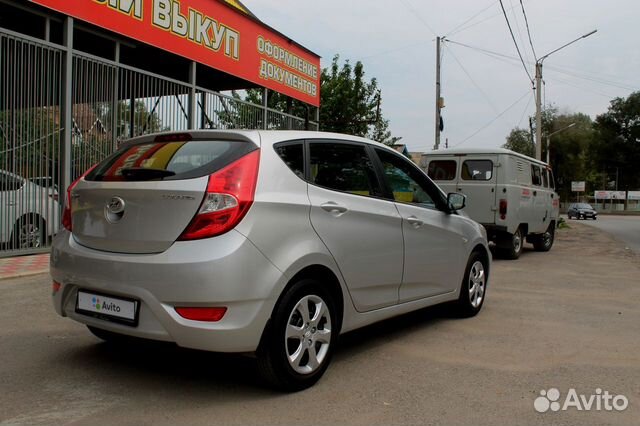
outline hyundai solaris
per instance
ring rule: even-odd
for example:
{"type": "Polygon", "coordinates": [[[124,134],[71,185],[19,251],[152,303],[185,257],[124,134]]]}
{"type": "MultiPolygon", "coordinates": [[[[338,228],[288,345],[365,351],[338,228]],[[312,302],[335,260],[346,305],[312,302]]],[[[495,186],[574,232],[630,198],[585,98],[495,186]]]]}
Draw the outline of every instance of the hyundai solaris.
{"type": "Polygon", "coordinates": [[[259,371],[270,383],[284,390],[301,390],[315,383],[328,368],[339,334],[411,311],[447,301],[463,317],[478,314],[485,300],[491,259],[484,228],[458,211],[464,207],[464,195],[443,193],[416,165],[389,147],[363,138],[317,132],[272,131],[194,131],[143,136],[124,142],[114,154],[85,173],[67,189],[62,229],[55,238],[51,256],[54,307],[59,314],[84,324],[99,338],[116,342],[122,335],[171,342],[183,347],[218,352],[255,353],[259,371]]]}

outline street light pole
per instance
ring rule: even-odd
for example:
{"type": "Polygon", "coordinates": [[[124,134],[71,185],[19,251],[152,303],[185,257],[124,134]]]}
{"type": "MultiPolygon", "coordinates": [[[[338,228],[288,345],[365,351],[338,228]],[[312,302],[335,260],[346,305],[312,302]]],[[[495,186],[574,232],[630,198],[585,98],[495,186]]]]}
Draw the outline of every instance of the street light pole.
{"type": "Polygon", "coordinates": [[[536,140],[536,159],[541,160],[542,158],[542,102],[541,95],[542,85],[542,69],[543,61],[552,54],[580,40],[592,35],[598,31],[596,29],[563,45],[541,57],[536,62],[536,140]]]}
{"type": "Polygon", "coordinates": [[[567,126],[558,130],[547,135],[546,139],[547,145],[546,159],[546,163],[549,164],[550,160],[550,144],[551,136],[566,130],[576,125],[576,123],[572,123],[567,126]]]}
{"type": "Polygon", "coordinates": [[[440,127],[441,117],[441,53],[441,42],[444,38],[438,37],[436,39],[436,90],[435,113],[435,139],[434,150],[438,150],[440,146],[440,139],[441,131],[440,127]]]}

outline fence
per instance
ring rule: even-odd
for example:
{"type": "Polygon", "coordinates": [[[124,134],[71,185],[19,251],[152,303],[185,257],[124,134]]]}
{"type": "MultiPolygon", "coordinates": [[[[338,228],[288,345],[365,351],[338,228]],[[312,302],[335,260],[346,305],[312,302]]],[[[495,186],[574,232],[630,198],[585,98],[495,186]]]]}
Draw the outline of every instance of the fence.
{"type": "Polygon", "coordinates": [[[177,131],[191,128],[214,129],[317,129],[317,123],[247,102],[240,99],[77,51],[72,51],[71,74],[71,91],[65,92],[65,65],[68,51],[61,46],[0,29],[0,257],[46,251],[59,227],[64,186],[114,151],[122,140],[139,135],[161,131],[177,131]],[[71,121],[64,118],[65,93],[71,98],[71,121]],[[69,148],[65,148],[65,122],[71,123],[69,148]]]}

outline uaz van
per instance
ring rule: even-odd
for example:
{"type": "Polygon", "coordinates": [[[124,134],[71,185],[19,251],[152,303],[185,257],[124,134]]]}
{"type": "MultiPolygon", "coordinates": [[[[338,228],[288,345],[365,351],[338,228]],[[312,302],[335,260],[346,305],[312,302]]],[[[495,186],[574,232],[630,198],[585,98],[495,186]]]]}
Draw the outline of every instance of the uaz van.
{"type": "Polygon", "coordinates": [[[495,243],[500,254],[507,258],[516,259],[521,255],[525,238],[539,251],[549,251],[553,245],[555,230],[559,215],[559,197],[555,190],[553,174],[551,168],[545,163],[521,154],[505,149],[449,149],[433,151],[424,154],[421,159],[421,165],[431,178],[446,192],[456,192],[467,196],[467,206],[465,213],[484,226],[487,230],[489,239],[495,243]]]}

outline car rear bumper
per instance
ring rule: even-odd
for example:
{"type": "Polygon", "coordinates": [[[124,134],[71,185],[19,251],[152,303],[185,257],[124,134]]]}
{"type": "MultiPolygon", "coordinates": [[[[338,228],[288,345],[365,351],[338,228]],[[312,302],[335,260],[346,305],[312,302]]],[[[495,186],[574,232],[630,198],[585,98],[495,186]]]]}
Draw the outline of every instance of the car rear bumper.
{"type": "Polygon", "coordinates": [[[182,347],[221,352],[255,352],[278,295],[286,282],[285,276],[248,240],[235,230],[211,239],[176,243],[163,253],[142,255],[103,252],[87,248],[77,243],[66,229],[55,237],[51,255],[51,276],[62,286],[53,296],[53,303],[58,314],[69,317],[84,324],[131,336],[173,342],[182,347]],[[131,298],[140,302],[137,326],[132,327],[77,313],[75,309],[78,289],[116,297],[131,298]],[[219,322],[199,322],[183,318],[176,312],[175,307],[227,307],[227,312],[219,322]]]}

